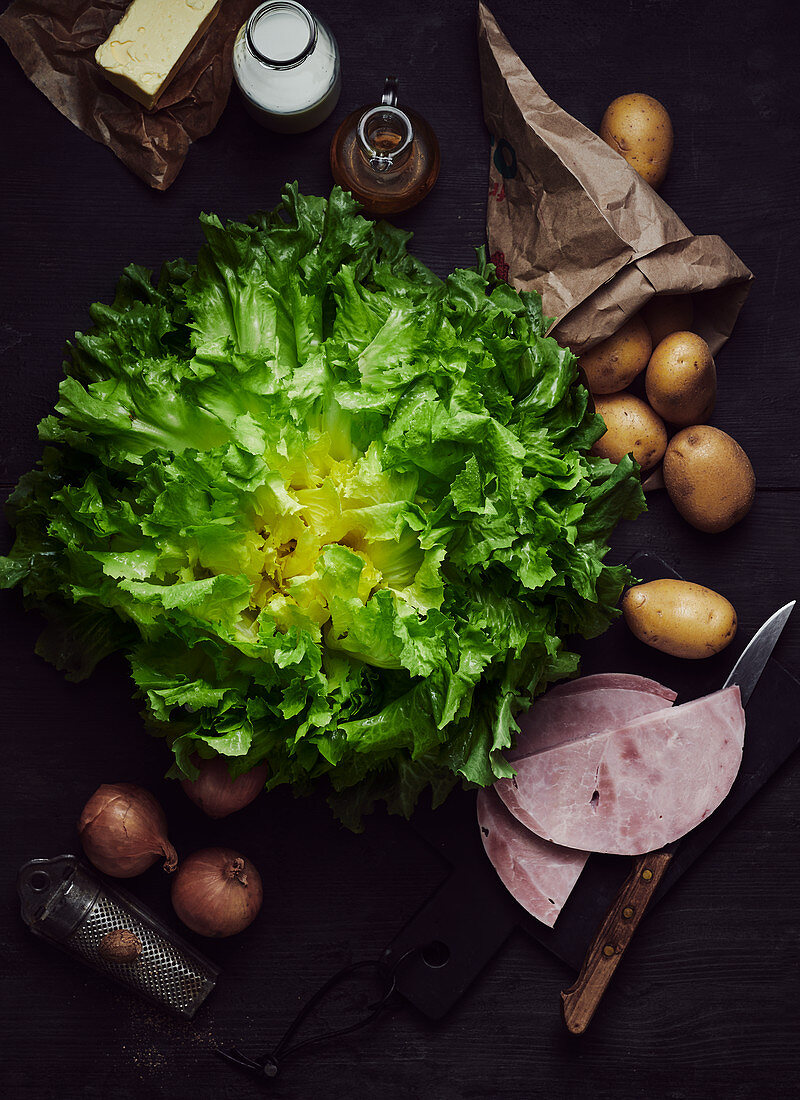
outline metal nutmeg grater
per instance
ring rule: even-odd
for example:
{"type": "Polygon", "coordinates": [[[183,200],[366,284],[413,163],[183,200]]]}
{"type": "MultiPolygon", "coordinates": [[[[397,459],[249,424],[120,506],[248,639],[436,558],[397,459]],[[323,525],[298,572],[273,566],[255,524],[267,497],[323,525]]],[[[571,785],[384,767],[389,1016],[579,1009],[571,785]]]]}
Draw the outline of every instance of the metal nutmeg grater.
{"type": "Polygon", "coordinates": [[[162,1007],[186,1018],[192,1018],[215,985],[220,970],[160,921],[155,915],[127,894],[106,884],[74,855],[63,855],[50,859],[35,859],[26,863],[19,872],[17,882],[22,917],[32,932],[162,1007]]]}

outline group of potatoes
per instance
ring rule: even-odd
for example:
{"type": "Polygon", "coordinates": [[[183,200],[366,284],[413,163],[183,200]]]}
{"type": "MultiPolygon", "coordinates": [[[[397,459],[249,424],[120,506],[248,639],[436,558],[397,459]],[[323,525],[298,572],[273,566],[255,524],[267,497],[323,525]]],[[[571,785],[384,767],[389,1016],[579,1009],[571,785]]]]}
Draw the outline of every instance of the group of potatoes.
{"type": "MultiPolygon", "coordinates": [[[[755,477],[747,455],[728,434],[707,424],[716,403],[716,367],[707,342],[691,329],[695,318],[690,295],[657,295],[613,335],[581,356],[579,363],[607,431],[593,447],[593,453],[617,462],[630,452],[647,474],[663,461],[661,476],[670,498],[682,516],[695,527],[709,533],[723,532],[748,514],[755,496],[755,477]],[[629,392],[628,388],[643,372],[645,400],[629,392]]],[[[701,658],[720,651],[734,638],[737,625],[735,609],[722,595],[695,583],[664,579],[628,589],[621,606],[627,624],[639,639],[676,657],[701,658]]],[[[664,179],[674,143],[671,122],[665,108],[650,96],[638,94],[619,97],[606,110],[599,134],[655,189],[664,179]]],[[[657,473],[649,481],[660,486],[657,473]]]]}
{"type": "Polygon", "coordinates": [[[716,368],[707,342],[691,330],[693,301],[686,295],[656,296],[616,333],[581,356],[579,362],[599,414],[603,417],[608,430],[593,447],[593,453],[616,462],[630,452],[646,474],[663,460],[662,481],[679,512],[691,524],[704,532],[722,532],[743,518],[753,504],[756,478],[744,450],[728,434],[707,424],[716,400],[716,368]],[[646,401],[626,389],[643,372],[646,401]],[[670,440],[667,427],[677,430],[670,440]]]}

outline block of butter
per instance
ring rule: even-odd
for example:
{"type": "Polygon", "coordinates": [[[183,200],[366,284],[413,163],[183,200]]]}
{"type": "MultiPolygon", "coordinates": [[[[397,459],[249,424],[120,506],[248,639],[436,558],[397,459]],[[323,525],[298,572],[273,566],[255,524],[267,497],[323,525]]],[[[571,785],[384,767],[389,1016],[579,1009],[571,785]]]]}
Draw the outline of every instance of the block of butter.
{"type": "Polygon", "coordinates": [[[133,0],[124,15],[95,53],[95,59],[109,81],[150,110],[155,106],[160,96],[216,15],[221,0],[133,0]]]}

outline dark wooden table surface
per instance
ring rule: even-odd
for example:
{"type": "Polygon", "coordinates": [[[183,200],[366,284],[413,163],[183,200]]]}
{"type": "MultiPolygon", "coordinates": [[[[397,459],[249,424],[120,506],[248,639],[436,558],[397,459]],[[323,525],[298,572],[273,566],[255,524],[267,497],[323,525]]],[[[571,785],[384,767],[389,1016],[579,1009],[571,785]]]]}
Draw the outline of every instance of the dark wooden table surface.
{"type": "MultiPolygon", "coordinates": [[[[377,815],[360,837],[338,828],[322,802],[275,793],[221,824],[208,822],[164,779],[163,746],[143,734],[122,661],[110,660],[85,684],[71,685],[32,653],[39,625],[14,593],[2,597],[2,983],[5,1096],[16,1098],[234,1098],[258,1095],[259,1085],[213,1057],[214,1044],[237,1042],[254,1054],[272,1045],[301,1001],[342,965],[378,954],[446,874],[443,862],[402,820],[377,815]],[[19,920],[13,880],[24,860],[76,849],[75,818],[97,784],[117,779],[144,783],[164,801],[179,851],[218,841],[247,850],[261,867],[268,891],[263,915],[247,933],[207,948],[225,972],[219,988],[194,1023],[174,1022],[33,939],[19,920]]],[[[580,1040],[568,1038],[559,1019],[558,994],[573,975],[521,932],[514,935],[452,1013],[435,1026],[406,1009],[394,1012],[360,1035],[320,1048],[292,1064],[270,1090],[276,1097],[387,1100],[516,1097],[744,1098],[800,1096],[798,985],[800,952],[800,754],[774,777],[643,925],[590,1031],[580,1040]]],[[[609,100],[629,90],[647,91],[668,105],[678,138],[663,196],[694,231],[719,233],[755,272],[756,282],[731,340],[718,356],[719,398],[712,422],[730,432],[751,455],[760,487],[747,520],[723,536],[705,536],[683,523],[661,493],[652,498],[649,514],[617,533],[613,552],[620,560],[639,547],[660,554],[684,575],[722,591],[733,601],[748,635],[775,608],[800,593],[800,465],[797,423],[800,251],[797,43],[791,4],[663,0],[659,3],[493,0],[494,14],[534,74],[558,103],[595,130],[609,100]]],[[[235,91],[215,132],[194,146],[176,183],[164,194],[148,190],[107,151],[76,130],[28,83],[3,45],[0,54],[2,241],[0,245],[0,488],[4,495],[40,455],[35,426],[55,402],[64,338],[87,325],[89,302],[110,299],[118,273],[130,260],[156,268],[167,258],[194,255],[200,243],[199,211],[236,219],[276,203],[282,182],[296,178],[306,192],[328,192],[328,141],[343,114],[376,97],[387,72],[400,74],[402,98],[431,121],[442,143],[442,176],[428,200],[398,222],[414,231],[416,253],[439,273],[470,263],[485,231],[488,138],[482,121],[473,0],[375,5],[367,0],[315,0],[342,46],[343,96],[332,118],[312,134],[284,139],[260,131],[245,114],[235,91]]],[[[167,883],[156,869],[135,882],[136,893],[169,919],[167,883]]],[[[775,654],[796,675],[800,670],[800,615],[794,615],[775,654]]],[[[5,525],[0,550],[11,544],[5,525]]]]}

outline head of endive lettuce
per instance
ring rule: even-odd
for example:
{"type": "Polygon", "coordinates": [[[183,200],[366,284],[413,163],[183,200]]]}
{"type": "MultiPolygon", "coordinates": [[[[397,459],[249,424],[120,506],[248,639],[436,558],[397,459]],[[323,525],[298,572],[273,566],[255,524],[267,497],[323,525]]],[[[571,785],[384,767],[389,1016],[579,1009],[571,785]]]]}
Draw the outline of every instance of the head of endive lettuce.
{"type": "Polygon", "coordinates": [[[8,505],[17,540],[0,565],[0,583],[19,586],[48,619],[39,651],[78,678],[114,649],[124,650],[151,729],[168,739],[177,775],[195,776],[194,755],[227,757],[235,775],[267,760],[269,788],[286,782],[302,793],[323,782],[339,815],[353,828],[377,798],[408,814],[425,787],[440,801],[458,780],[484,785],[512,772],[501,753],[514,740],[515,717],[548,682],[575,672],[578,658],[563,645],[567,635],[593,636],[607,627],[629,573],[604,564],[610,533],[621,518],[633,518],[644,508],[637,467],[628,457],[615,466],[588,453],[604,429],[577,377],[575,356],[548,337],[538,295],[518,293],[499,281],[479,250],[478,266],[441,280],[405,250],[409,235],[359,216],[355,201],[336,188],[328,199],[304,196],[291,184],[277,209],[243,224],[202,216],[206,242],[195,264],[167,262],[156,285],[141,267],[126,268],[113,304],[92,307],[93,329],[73,339],[55,411],[39,425],[45,448],[39,468],[22,478],[8,505]]]}

